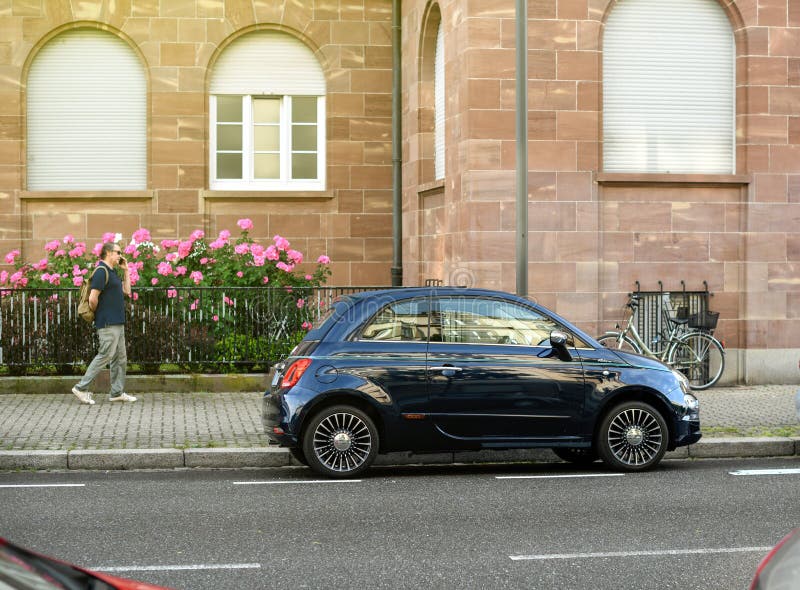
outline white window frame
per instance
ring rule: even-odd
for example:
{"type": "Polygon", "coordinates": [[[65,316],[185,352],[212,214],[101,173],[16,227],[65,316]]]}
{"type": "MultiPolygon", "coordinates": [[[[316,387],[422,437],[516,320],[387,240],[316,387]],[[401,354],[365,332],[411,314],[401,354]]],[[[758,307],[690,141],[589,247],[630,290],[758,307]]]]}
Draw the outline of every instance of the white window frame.
{"type": "MultiPolygon", "coordinates": [[[[242,157],[243,175],[241,179],[217,179],[217,95],[210,95],[209,111],[210,115],[210,187],[214,190],[281,190],[294,191],[325,190],[325,96],[314,96],[317,100],[317,151],[304,153],[317,153],[317,179],[291,179],[292,154],[297,152],[292,152],[292,99],[298,95],[249,95],[242,95],[242,157]],[[258,179],[254,177],[254,166],[253,99],[260,98],[280,98],[280,179],[258,179]]],[[[230,94],[218,96],[239,96],[230,94]]]]}

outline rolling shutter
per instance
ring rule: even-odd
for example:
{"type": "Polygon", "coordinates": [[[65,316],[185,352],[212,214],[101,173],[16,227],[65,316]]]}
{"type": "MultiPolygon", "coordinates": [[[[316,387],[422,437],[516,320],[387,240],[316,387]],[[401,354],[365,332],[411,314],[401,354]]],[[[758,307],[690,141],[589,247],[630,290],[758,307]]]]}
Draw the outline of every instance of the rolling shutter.
{"type": "Polygon", "coordinates": [[[444,47],[442,27],[440,22],[437,32],[434,62],[434,159],[435,179],[441,179],[445,177],[445,100],[444,47]]]}
{"type": "Polygon", "coordinates": [[[312,51],[300,41],[284,33],[268,31],[248,34],[231,43],[221,54],[214,65],[210,86],[210,94],[263,95],[307,95],[324,96],[326,92],[326,85],[323,71],[312,51]]]}
{"type": "Polygon", "coordinates": [[[735,172],[735,45],[730,23],[716,0],[622,0],[615,5],[607,20],[603,42],[603,167],[606,172],[692,173],[729,174],[735,172]]]}
{"type": "Polygon", "coordinates": [[[27,82],[27,190],[143,190],[147,184],[147,86],[144,68],[133,50],[123,41],[110,33],[89,29],[81,29],[62,33],[43,47],[32,62],[27,82]]]}

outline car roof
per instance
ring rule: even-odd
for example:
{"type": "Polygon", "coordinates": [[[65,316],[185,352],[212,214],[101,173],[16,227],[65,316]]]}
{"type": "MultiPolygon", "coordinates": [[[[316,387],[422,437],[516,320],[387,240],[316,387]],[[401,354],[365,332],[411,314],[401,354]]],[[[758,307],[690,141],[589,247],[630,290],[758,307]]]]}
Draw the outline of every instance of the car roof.
{"type": "Polygon", "coordinates": [[[479,295],[521,298],[519,296],[506,292],[488,289],[447,286],[436,286],[434,287],[400,287],[396,288],[371,291],[363,291],[346,295],[346,297],[356,300],[360,300],[375,297],[395,299],[418,296],[437,295],[479,295]]]}

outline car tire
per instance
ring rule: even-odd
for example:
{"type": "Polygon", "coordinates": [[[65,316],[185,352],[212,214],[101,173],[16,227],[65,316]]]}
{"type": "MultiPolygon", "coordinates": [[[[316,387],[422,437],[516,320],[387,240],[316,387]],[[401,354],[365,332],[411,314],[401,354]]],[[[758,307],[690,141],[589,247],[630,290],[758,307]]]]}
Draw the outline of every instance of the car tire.
{"type": "Polygon", "coordinates": [[[644,471],[654,468],[661,460],[666,452],[669,441],[669,432],[664,418],[653,406],[642,402],[630,401],[616,406],[603,418],[598,432],[596,445],[600,458],[611,468],[622,471],[644,471]]]}
{"type": "Polygon", "coordinates": [[[579,465],[588,465],[598,460],[599,458],[598,454],[594,448],[553,447],[552,450],[558,457],[564,461],[579,465]]]}
{"type": "Polygon", "coordinates": [[[291,447],[287,449],[291,455],[295,460],[304,465],[308,466],[308,462],[302,449],[295,447],[291,447]]]}
{"type": "Polygon", "coordinates": [[[344,405],[339,405],[323,409],[312,418],[303,433],[301,448],[310,468],[321,475],[334,478],[344,478],[356,476],[366,470],[372,463],[376,457],[379,445],[378,432],[372,420],[366,413],[355,407],[344,405]]]}

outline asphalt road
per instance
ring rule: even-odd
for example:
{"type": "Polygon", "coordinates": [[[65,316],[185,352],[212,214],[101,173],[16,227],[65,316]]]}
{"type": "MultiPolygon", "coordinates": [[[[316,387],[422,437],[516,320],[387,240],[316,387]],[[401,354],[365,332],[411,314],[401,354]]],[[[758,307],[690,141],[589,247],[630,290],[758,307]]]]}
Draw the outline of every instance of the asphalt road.
{"type": "Polygon", "coordinates": [[[438,588],[615,589],[623,588],[745,589],[761,557],[791,528],[800,525],[800,458],[748,460],[666,461],[654,473],[618,475],[598,464],[589,470],[562,464],[477,467],[373,468],[361,481],[335,482],[318,480],[306,469],[120,472],[0,473],[0,535],[31,548],[86,566],[181,589],[327,588],[346,585],[352,588],[438,588]],[[784,469],[789,473],[732,474],[745,469],[784,469]]]}

